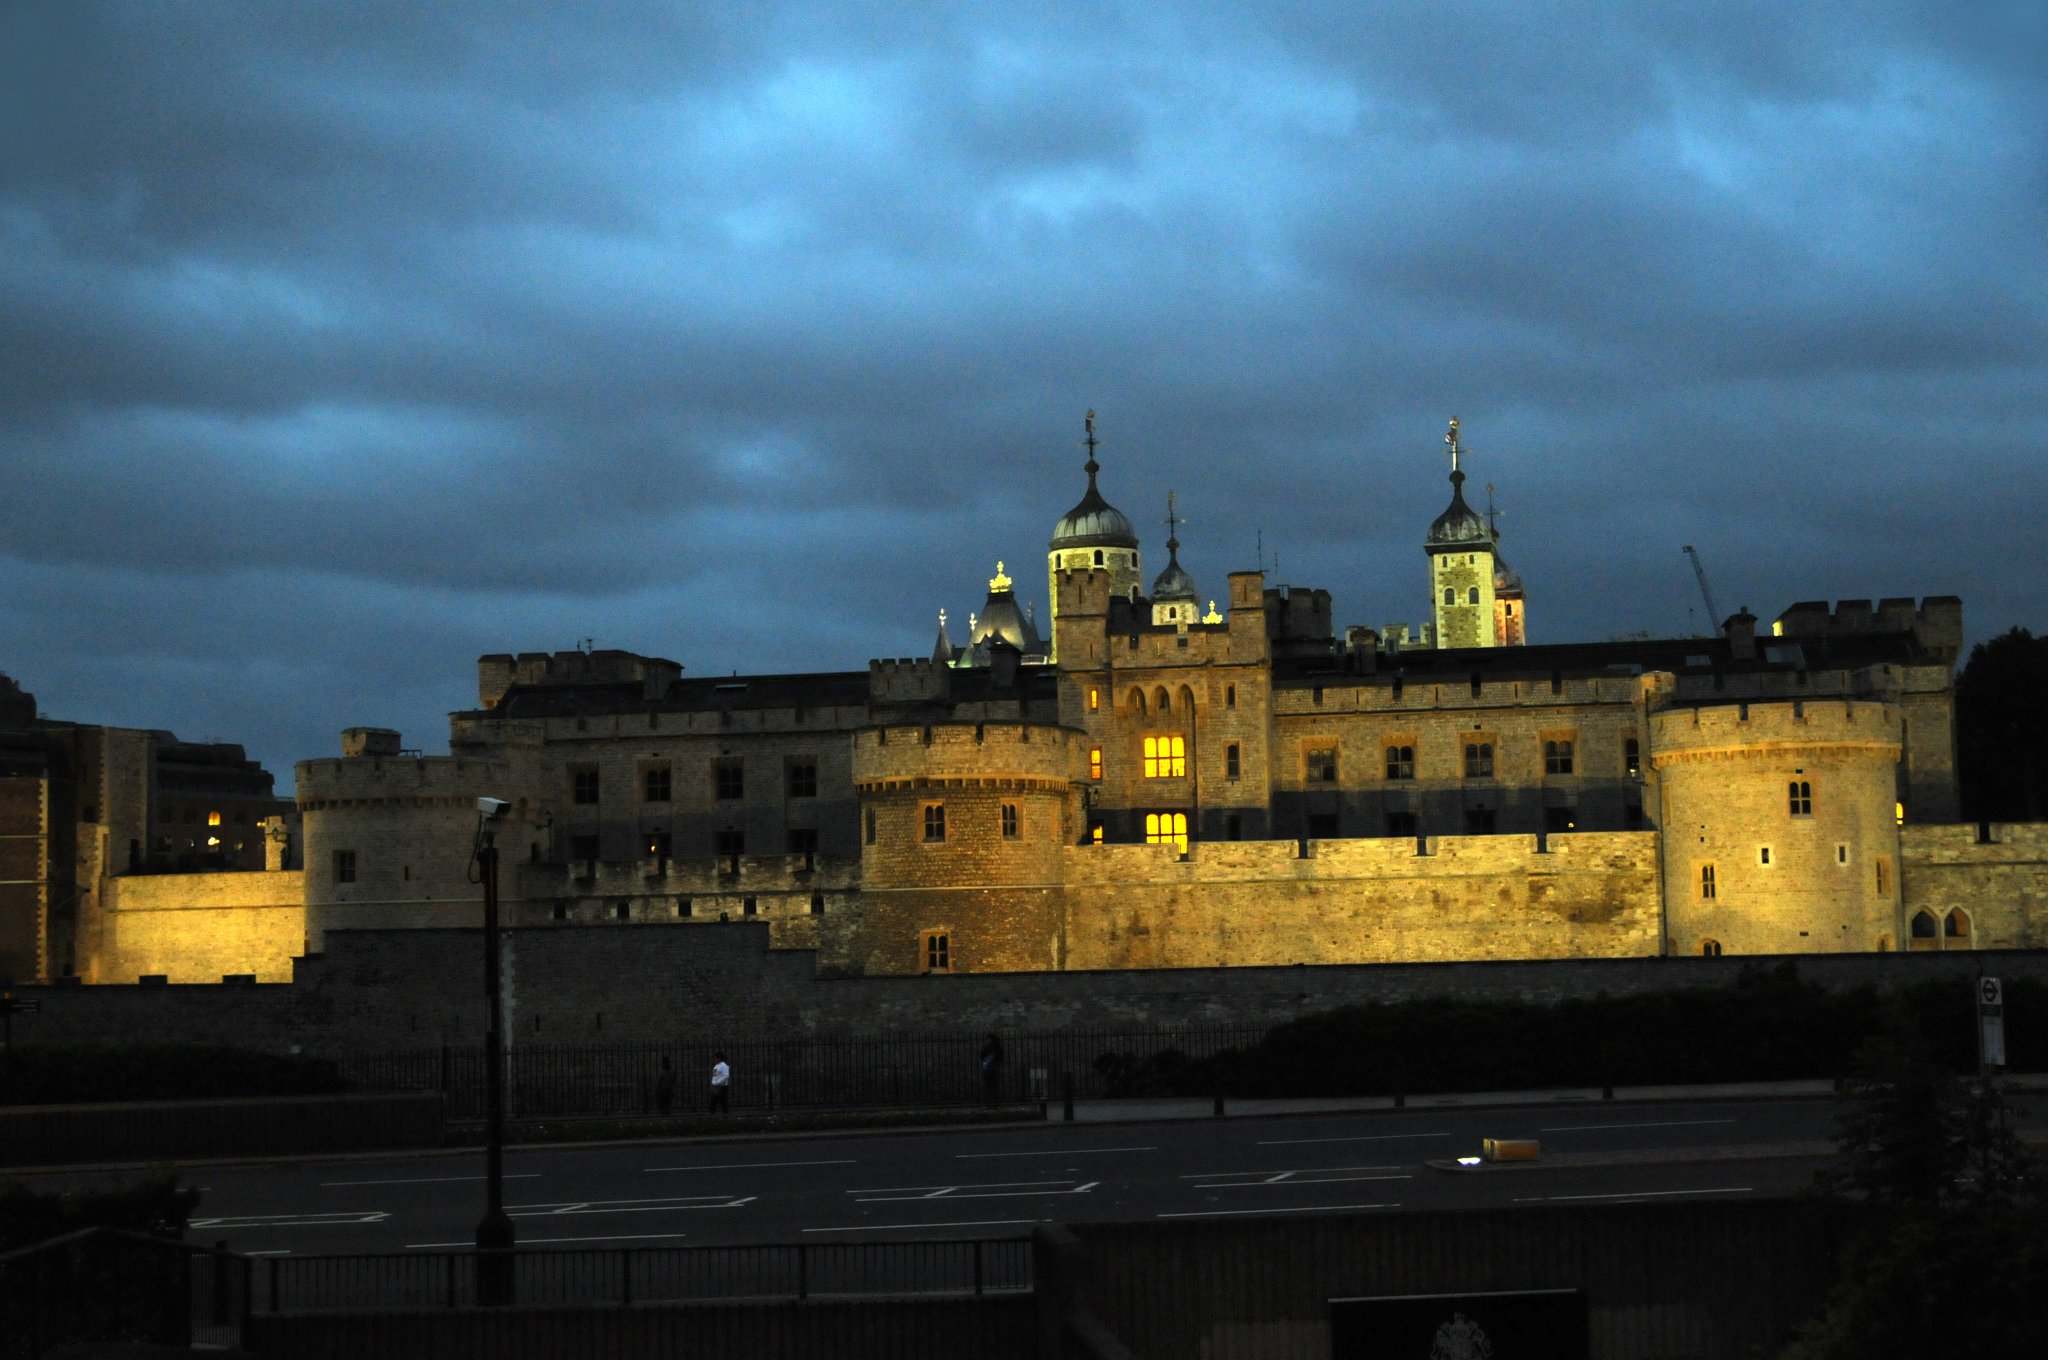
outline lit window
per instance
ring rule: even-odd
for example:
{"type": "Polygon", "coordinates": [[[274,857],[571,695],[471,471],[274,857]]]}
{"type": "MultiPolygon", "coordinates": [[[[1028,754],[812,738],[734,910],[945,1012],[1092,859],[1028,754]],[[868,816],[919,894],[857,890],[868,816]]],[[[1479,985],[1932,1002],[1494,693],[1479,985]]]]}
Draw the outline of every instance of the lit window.
{"type": "Polygon", "coordinates": [[[1187,817],[1182,813],[1145,814],[1145,835],[1147,844],[1174,844],[1182,853],[1186,853],[1188,848],[1187,817]]]}
{"type": "Polygon", "coordinates": [[[928,973],[950,971],[949,937],[945,931],[927,930],[921,934],[921,951],[923,958],[923,970],[928,973]]]}
{"type": "Polygon", "coordinates": [[[1905,810],[1903,802],[1895,802],[1895,818],[1897,824],[1903,826],[1905,823],[1905,810]]]}
{"type": "Polygon", "coordinates": [[[1091,687],[1088,692],[1088,707],[1090,711],[1099,711],[1100,697],[1100,692],[1098,688],[1091,687]]]}
{"type": "Polygon", "coordinates": [[[1020,833],[1020,823],[1018,805],[1006,802],[1001,808],[1001,826],[1003,838],[1016,839],[1020,833]]]}
{"type": "Polygon", "coordinates": [[[1173,778],[1186,777],[1185,750],[1185,738],[1178,736],[1144,737],[1143,742],[1143,773],[1145,778],[1173,778]]]}
{"type": "Polygon", "coordinates": [[[1631,737],[1624,740],[1624,773],[1629,776],[1638,776],[1641,772],[1640,746],[1637,738],[1631,737]]]}
{"type": "Polygon", "coordinates": [[[1385,748],[1386,779],[1391,780],[1413,780],[1415,776],[1415,754],[1413,746],[1403,745],[1397,746],[1391,745],[1385,748]]]}
{"type": "Polygon", "coordinates": [[[1809,781],[1793,781],[1788,786],[1788,800],[1790,816],[1810,816],[1812,812],[1811,786],[1809,781]]]}
{"type": "Polygon", "coordinates": [[[1568,739],[1547,741],[1544,744],[1545,766],[1546,775],[1571,775],[1574,769],[1574,742],[1568,739]]]}
{"type": "Polygon", "coordinates": [[[1700,895],[1703,900],[1713,900],[1717,897],[1716,888],[1716,875],[1715,866],[1711,864],[1701,865],[1700,876],[1700,895]]]}
{"type": "Polygon", "coordinates": [[[946,838],[946,829],[945,808],[943,804],[926,804],[923,809],[923,837],[926,842],[943,842],[946,838]]]}
{"type": "Polygon", "coordinates": [[[1090,841],[1094,844],[1102,844],[1104,841],[1104,827],[1099,823],[1092,826],[1090,832],[1090,841]]]}
{"type": "Polygon", "coordinates": [[[1103,761],[1101,747],[1091,748],[1089,755],[1090,779],[1099,780],[1103,777],[1103,761]]]}
{"type": "Polygon", "coordinates": [[[222,825],[222,814],[217,811],[210,811],[207,816],[207,825],[211,827],[217,827],[222,825]]]}
{"type": "Polygon", "coordinates": [[[1467,743],[1464,754],[1465,778],[1491,778],[1494,774],[1494,748],[1490,742],[1467,743]]]}
{"type": "Polygon", "coordinates": [[[657,832],[649,834],[646,850],[647,858],[664,862],[671,857],[672,838],[670,833],[657,832]]]}

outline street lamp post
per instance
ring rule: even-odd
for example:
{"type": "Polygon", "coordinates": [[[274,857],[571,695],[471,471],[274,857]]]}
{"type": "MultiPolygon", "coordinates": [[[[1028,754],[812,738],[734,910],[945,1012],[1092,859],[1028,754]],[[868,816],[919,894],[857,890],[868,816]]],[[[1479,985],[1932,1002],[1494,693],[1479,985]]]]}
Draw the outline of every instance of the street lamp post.
{"type": "Polygon", "coordinates": [[[484,902],[484,987],[487,1004],[486,1061],[486,1209],[476,1229],[477,1265],[477,1302],[483,1305],[507,1305],[513,1302],[515,1229],[503,1203],[504,1069],[499,934],[499,857],[492,824],[508,807],[500,799],[478,799],[479,819],[472,870],[474,880],[482,883],[484,902]]]}

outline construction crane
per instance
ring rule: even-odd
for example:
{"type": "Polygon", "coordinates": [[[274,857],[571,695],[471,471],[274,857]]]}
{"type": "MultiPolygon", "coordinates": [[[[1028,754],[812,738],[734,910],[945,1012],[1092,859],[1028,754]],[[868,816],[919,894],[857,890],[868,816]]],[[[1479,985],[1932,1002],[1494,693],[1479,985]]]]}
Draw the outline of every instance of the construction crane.
{"type": "Polygon", "coordinates": [[[1692,545],[1684,545],[1683,552],[1689,557],[1701,593],[1709,613],[1709,627],[1718,631],[1724,618],[1718,607],[1711,590],[1707,576],[1698,553],[1692,545]]]}

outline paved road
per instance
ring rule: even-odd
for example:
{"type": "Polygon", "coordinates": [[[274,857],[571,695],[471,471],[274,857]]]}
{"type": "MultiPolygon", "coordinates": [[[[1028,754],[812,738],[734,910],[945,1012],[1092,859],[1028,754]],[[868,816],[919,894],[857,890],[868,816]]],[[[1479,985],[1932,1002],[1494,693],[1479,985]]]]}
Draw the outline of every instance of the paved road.
{"type": "MultiPolygon", "coordinates": [[[[506,1198],[523,1246],[688,1245],[1024,1235],[1034,1221],[1184,1220],[1340,1211],[1780,1194],[1808,1185],[1819,1158],[1783,1156],[1787,1148],[1822,1144],[1834,1129],[1833,1103],[1815,1099],[1380,1111],[1335,1115],[1121,1124],[1053,1124],[943,1132],[513,1150],[506,1159],[506,1198]],[[1427,1163],[1473,1152],[1484,1136],[1540,1138],[1550,1166],[1448,1173],[1427,1163]]],[[[468,1246],[483,1202],[482,1157],[474,1152],[192,1169],[187,1180],[205,1190],[190,1236],[254,1254],[362,1253],[468,1246]]]]}

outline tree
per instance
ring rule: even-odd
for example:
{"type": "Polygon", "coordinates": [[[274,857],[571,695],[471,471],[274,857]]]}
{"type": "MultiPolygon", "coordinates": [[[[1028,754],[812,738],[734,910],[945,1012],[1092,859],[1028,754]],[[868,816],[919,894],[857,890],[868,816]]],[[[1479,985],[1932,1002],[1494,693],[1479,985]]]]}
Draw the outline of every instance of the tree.
{"type": "Polygon", "coordinates": [[[2038,638],[2017,627],[1975,647],[1956,684],[1956,709],[1958,770],[1965,814],[1976,821],[2037,821],[2048,817],[2048,657],[2048,636],[2038,638]]]}

